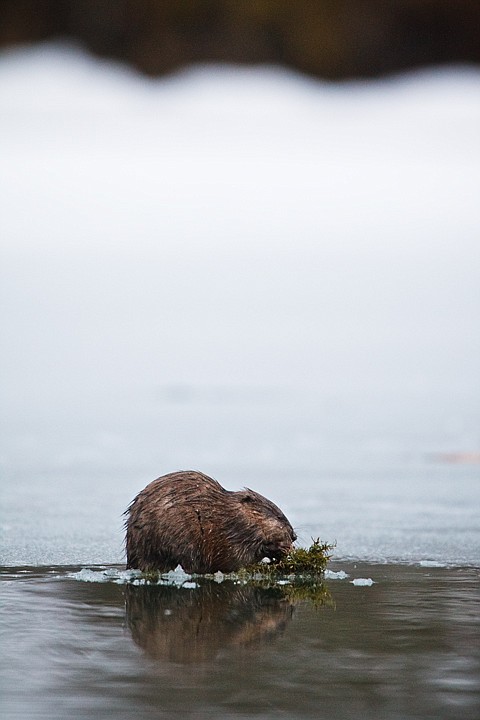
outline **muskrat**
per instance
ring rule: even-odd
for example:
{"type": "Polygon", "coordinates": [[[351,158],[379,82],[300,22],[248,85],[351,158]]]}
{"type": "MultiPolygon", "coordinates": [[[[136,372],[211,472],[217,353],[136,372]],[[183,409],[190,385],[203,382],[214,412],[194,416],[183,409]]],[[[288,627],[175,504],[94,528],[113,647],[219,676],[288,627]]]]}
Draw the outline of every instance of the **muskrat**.
{"type": "Polygon", "coordinates": [[[194,573],[232,572],[266,558],[275,562],[290,551],[296,535],[289,521],[276,505],[261,495],[247,488],[237,492],[227,491],[215,480],[202,473],[194,471],[179,471],[160,477],[149,484],[135,497],[126,512],[126,540],[127,568],[165,572],[181,565],[184,571],[194,573]]]}

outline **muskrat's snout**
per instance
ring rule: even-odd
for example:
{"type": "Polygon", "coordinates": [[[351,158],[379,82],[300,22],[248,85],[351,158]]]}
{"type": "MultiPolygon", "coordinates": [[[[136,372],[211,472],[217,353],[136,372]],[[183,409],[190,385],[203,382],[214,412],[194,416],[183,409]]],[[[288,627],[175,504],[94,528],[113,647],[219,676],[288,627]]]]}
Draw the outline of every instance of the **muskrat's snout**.
{"type": "Polygon", "coordinates": [[[290,537],[288,542],[281,545],[284,547],[288,547],[285,554],[287,554],[293,550],[293,545],[296,540],[297,540],[297,536],[294,530],[290,526],[290,534],[289,532],[290,537]]]}
{"type": "Polygon", "coordinates": [[[265,556],[272,560],[288,555],[293,550],[293,544],[297,538],[296,534],[292,532],[291,536],[287,538],[285,537],[280,540],[272,540],[265,543],[264,548],[265,556]]]}
{"type": "Polygon", "coordinates": [[[286,555],[290,553],[292,551],[293,547],[293,543],[288,543],[290,544],[283,544],[279,545],[277,549],[282,555],[286,555]]]}

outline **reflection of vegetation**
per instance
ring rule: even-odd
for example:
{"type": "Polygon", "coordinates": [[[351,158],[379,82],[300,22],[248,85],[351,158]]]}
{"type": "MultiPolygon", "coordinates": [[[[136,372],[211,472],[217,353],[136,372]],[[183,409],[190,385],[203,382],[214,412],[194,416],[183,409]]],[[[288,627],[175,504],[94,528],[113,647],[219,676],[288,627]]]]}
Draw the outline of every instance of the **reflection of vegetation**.
{"type": "Polygon", "coordinates": [[[295,581],[289,585],[284,586],[285,597],[293,604],[303,601],[307,601],[316,608],[323,606],[330,607],[334,607],[334,601],[327,586],[323,583],[319,583],[312,581],[307,581],[295,581]]]}
{"type": "Polygon", "coordinates": [[[258,575],[242,582],[249,586],[256,587],[272,590],[277,590],[284,599],[293,606],[303,601],[307,601],[316,608],[323,606],[330,607],[334,607],[334,601],[327,586],[320,580],[311,576],[301,578],[292,576],[287,580],[263,577],[262,579],[258,575]]]}

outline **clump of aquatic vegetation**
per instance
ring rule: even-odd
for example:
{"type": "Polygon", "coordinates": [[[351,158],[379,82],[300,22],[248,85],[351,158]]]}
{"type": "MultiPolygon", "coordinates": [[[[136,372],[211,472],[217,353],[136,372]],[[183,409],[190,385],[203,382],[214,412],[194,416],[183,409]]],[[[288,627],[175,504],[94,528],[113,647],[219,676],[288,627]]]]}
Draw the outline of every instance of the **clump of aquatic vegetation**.
{"type": "Polygon", "coordinates": [[[293,548],[290,553],[278,561],[270,563],[262,562],[256,564],[248,567],[238,573],[239,575],[256,576],[260,576],[272,580],[280,578],[290,577],[314,578],[323,574],[331,556],[330,554],[334,547],[333,545],[322,542],[317,537],[308,549],[304,548],[293,548]]]}
{"type": "Polygon", "coordinates": [[[284,598],[294,604],[300,601],[308,601],[316,607],[325,606],[333,606],[333,601],[327,586],[323,583],[323,575],[331,555],[330,554],[335,546],[321,541],[317,538],[313,540],[310,548],[293,548],[291,552],[280,560],[272,563],[261,562],[239,571],[236,576],[246,583],[266,588],[271,587],[281,588],[284,598]]]}

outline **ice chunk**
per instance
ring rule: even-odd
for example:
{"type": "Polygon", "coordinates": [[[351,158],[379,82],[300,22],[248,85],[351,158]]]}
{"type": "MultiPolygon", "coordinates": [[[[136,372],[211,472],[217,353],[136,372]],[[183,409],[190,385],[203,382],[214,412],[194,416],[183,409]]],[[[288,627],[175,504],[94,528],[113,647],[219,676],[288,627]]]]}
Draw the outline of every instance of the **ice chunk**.
{"type": "Polygon", "coordinates": [[[98,568],[94,569],[90,568],[82,568],[80,571],[69,573],[68,572],[67,577],[83,582],[99,583],[110,582],[114,582],[118,584],[122,584],[130,582],[139,576],[139,571],[135,570],[119,570],[115,568],[98,568]]]}
{"type": "Polygon", "coordinates": [[[334,571],[330,570],[327,569],[324,574],[325,579],[333,580],[335,579],[342,580],[348,578],[349,576],[346,572],[342,570],[338,571],[334,571]]]}

